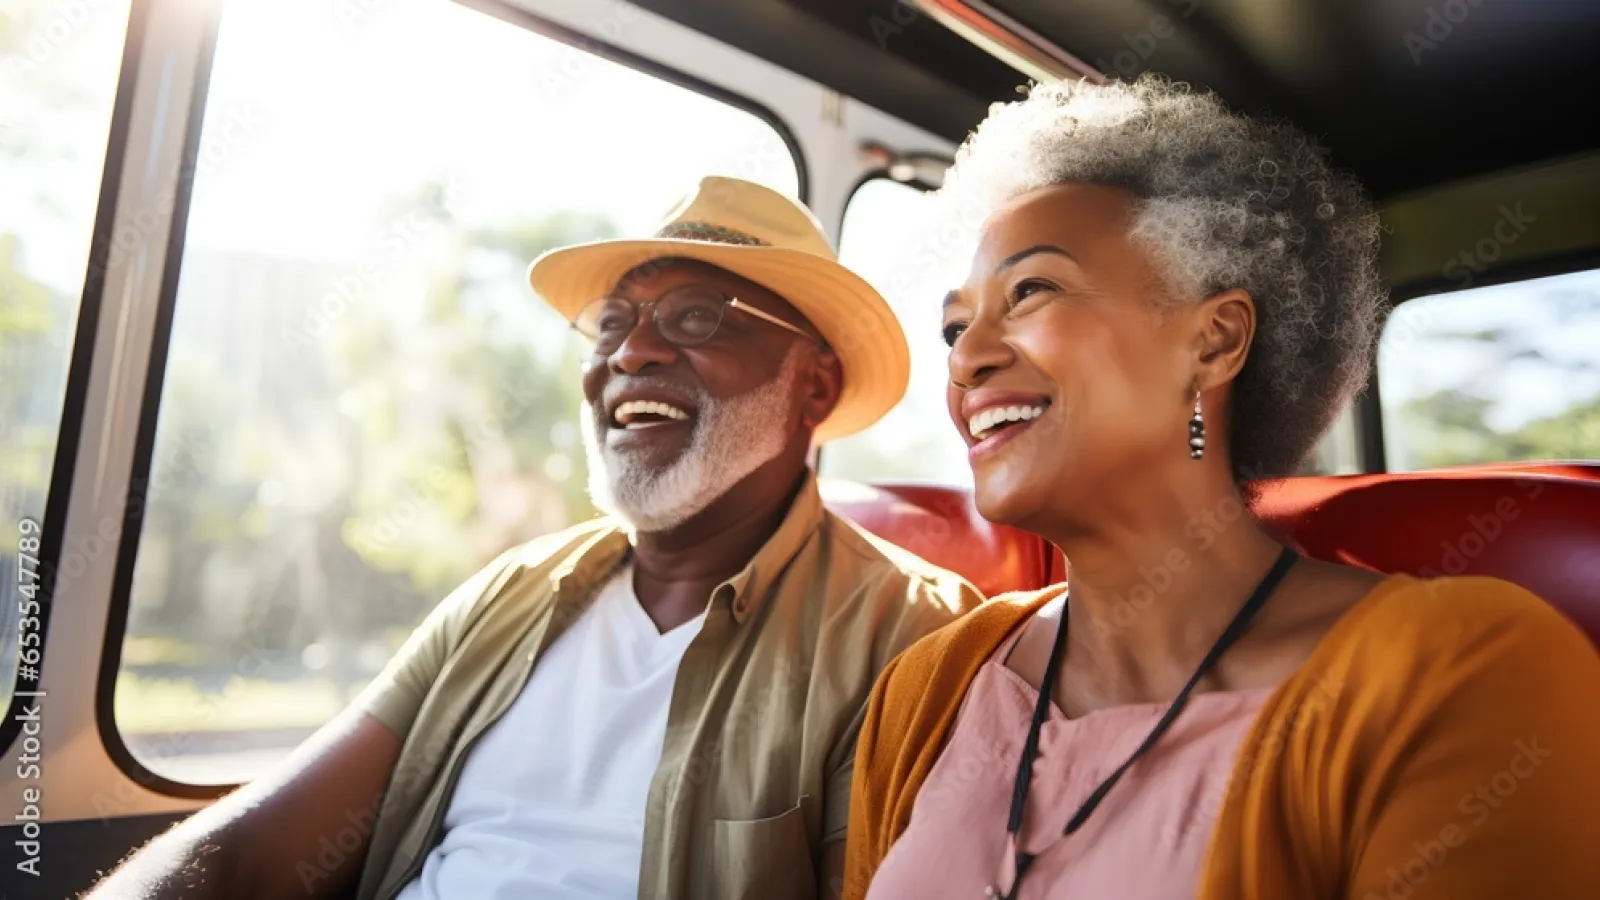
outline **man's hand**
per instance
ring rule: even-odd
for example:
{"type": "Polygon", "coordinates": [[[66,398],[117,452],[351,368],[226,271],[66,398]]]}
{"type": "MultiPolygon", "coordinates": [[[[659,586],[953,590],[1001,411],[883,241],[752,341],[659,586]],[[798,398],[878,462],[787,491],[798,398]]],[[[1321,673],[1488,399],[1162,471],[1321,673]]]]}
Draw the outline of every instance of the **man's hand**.
{"type": "Polygon", "coordinates": [[[352,706],[321,729],[272,773],[239,789],[148,844],[87,895],[83,900],[195,900],[293,897],[330,898],[342,895],[355,881],[362,866],[383,795],[403,745],[397,734],[367,713],[352,706]],[[352,831],[359,835],[360,846],[331,859],[323,851],[324,840],[342,849],[352,831]]]}

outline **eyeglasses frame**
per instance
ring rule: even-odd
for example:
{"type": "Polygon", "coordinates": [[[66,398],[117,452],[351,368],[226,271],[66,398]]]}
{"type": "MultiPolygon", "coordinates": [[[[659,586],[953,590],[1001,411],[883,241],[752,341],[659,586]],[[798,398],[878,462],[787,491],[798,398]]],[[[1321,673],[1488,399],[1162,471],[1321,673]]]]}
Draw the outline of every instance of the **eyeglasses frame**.
{"type": "MultiPolygon", "coordinates": [[[[790,331],[818,344],[825,350],[828,346],[826,341],[785,320],[740,300],[734,296],[715,291],[723,297],[724,314],[719,318],[716,328],[720,329],[728,308],[737,309],[756,318],[790,331]]],[[[699,341],[692,344],[683,344],[668,339],[660,330],[655,318],[655,308],[659,300],[644,301],[635,303],[624,298],[602,297],[595,300],[620,299],[632,303],[636,311],[636,320],[633,327],[637,328],[644,311],[648,307],[651,325],[656,328],[657,334],[670,344],[681,348],[699,346],[715,337],[716,329],[699,341]]],[[[569,327],[592,343],[596,343],[596,339],[583,332],[578,326],[576,318],[569,323],[569,327]]]]}

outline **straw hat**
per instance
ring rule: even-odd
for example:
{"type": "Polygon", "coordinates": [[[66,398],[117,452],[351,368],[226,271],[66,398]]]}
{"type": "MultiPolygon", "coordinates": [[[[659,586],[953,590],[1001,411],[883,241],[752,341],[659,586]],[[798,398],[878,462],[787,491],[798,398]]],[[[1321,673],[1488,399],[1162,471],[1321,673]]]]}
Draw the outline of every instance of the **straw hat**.
{"type": "Polygon", "coordinates": [[[534,291],[570,322],[586,304],[614,289],[623,274],[650,260],[671,257],[689,258],[717,266],[770,289],[802,313],[828,342],[842,362],[843,383],[837,407],[815,430],[814,441],[818,444],[860,431],[877,421],[902,398],[909,380],[909,349],[900,323],[883,297],[863,279],[840,264],[817,220],[803,204],[765,187],[736,178],[704,177],[696,191],[671,212],[652,238],[608,240],[557,249],[542,254],[530,267],[529,279],[534,291]]]}

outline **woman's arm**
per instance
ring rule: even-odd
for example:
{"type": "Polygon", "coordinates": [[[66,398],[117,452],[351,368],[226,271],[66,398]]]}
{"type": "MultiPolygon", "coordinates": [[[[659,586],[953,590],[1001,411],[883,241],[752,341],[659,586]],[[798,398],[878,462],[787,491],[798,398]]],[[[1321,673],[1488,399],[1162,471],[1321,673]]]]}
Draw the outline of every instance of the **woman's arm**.
{"type": "Polygon", "coordinates": [[[1451,579],[1459,604],[1425,605],[1457,617],[1439,623],[1453,652],[1414,683],[1413,719],[1400,723],[1407,747],[1395,757],[1387,778],[1366,780],[1368,788],[1352,797],[1366,830],[1352,846],[1357,855],[1344,896],[1352,900],[1494,900],[1507,897],[1537,897],[1543,900],[1589,900],[1600,897],[1600,657],[1588,639],[1551,607],[1507,583],[1483,579],[1451,579]],[[1505,615],[1474,615],[1486,606],[1505,615]]]}

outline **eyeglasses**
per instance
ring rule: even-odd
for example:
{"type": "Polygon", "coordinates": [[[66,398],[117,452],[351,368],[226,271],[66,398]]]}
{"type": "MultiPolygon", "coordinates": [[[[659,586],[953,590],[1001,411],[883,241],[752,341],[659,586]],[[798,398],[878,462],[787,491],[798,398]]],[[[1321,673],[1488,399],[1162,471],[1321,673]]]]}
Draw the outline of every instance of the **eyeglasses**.
{"type": "Polygon", "coordinates": [[[801,328],[713,289],[692,284],[667,291],[656,300],[640,303],[617,297],[599,297],[581,309],[571,326],[593,342],[596,354],[608,355],[618,349],[637,325],[642,309],[649,308],[655,327],[663,339],[678,347],[692,347],[708,341],[721,325],[727,309],[733,308],[814,341],[819,339],[801,328]]]}

